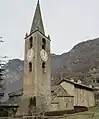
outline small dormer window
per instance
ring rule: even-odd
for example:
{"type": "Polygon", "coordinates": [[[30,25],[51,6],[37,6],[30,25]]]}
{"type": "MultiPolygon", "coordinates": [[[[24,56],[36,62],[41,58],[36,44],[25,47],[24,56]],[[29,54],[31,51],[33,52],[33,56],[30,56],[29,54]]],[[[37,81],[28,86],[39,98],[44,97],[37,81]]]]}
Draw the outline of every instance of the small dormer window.
{"type": "Polygon", "coordinates": [[[31,49],[33,45],[33,37],[30,37],[29,42],[29,49],[31,49]]]}

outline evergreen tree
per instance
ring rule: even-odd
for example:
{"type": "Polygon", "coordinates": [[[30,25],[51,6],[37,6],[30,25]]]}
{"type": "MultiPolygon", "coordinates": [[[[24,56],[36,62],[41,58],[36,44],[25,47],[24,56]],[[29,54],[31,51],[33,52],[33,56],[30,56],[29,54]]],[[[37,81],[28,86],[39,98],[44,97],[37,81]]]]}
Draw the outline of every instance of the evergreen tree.
{"type": "Polygon", "coordinates": [[[5,90],[4,85],[4,70],[6,69],[3,68],[3,64],[1,60],[0,61],[0,104],[2,101],[3,96],[4,98],[4,88],[5,90]]]}
{"type": "MultiPolygon", "coordinates": [[[[0,59],[0,102],[1,104],[3,97],[4,99],[4,88],[5,90],[4,86],[5,88],[4,83],[4,70],[6,70],[2,67],[4,67],[3,60],[0,59]]],[[[0,43],[5,42],[3,40],[0,40],[0,43]]],[[[2,37],[0,37],[0,39],[2,39],[2,37]]],[[[1,57],[0,56],[0,58],[1,58],[1,57]]]]}

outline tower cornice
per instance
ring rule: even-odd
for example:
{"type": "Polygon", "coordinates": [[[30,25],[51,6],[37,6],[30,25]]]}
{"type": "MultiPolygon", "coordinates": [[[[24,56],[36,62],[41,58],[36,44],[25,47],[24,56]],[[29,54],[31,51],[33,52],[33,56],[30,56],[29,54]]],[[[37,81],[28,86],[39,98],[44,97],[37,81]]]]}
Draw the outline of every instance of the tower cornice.
{"type": "Polygon", "coordinates": [[[36,30],[32,32],[23,39],[26,39],[32,35],[33,34],[37,32],[41,33],[44,37],[51,41],[51,39],[41,32],[37,29],[38,30],[36,30]]]}

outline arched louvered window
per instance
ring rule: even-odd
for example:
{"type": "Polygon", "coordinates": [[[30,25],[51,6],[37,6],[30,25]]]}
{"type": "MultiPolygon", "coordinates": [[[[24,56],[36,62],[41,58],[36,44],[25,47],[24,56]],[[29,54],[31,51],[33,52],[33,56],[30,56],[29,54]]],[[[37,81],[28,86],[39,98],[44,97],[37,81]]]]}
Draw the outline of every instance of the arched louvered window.
{"type": "Polygon", "coordinates": [[[42,49],[46,50],[45,49],[46,45],[46,41],[45,38],[42,38],[42,49]]]}
{"type": "Polygon", "coordinates": [[[45,69],[45,67],[46,63],[44,62],[42,62],[42,68],[45,69]]]}

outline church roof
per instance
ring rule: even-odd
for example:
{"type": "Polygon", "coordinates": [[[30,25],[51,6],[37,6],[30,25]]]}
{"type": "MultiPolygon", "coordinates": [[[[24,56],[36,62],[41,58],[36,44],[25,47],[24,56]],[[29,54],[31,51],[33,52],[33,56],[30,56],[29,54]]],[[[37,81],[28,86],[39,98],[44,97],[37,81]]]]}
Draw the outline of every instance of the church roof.
{"type": "Polygon", "coordinates": [[[41,33],[45,34],[43,23],[43,20],[42,19],[40,7],[39,0],[38,1],[37,6],[35,12],[32,24],[30,32],[30,34],[38,29],[41,33]]]}
{"type": "Polygon", "coordinates": [[[54,86],[54,88],[52,89],[54,89],[51,94],[52,94],[52,103],[58,103],[57,97],[75,97],[73,96],[72,96],[69,94],[67,92],[61,85],[56,85],[58,86],[54,86]]]}
{"type": "Polygon", "coordinates": [[[52,99],[51,103],[54,104],[59,103],[58,97],[75,97],[73,96],[72,96],[69,94],[67,92],[61,85],[58,85],[55,89],[53,93],[52,91],[52,99]]]}
{"type": "Polygon", "coordinates": [[[94,88],[92,88],[88,86],[83,84],[79,84],[75,82],[71,81],[67,79],[65,79],[61,80],[58,84],[59,85],[63,82],[67,82],[74,85],[74,86],[78,88],[82,88],[87,90],[94,91],[94,88]]]}
{"type": "Polygon", "coordinates": [[[56,86],[51,86],[51,92],[54,92],[55,90],[59,85],[54,85],[56,86]]]}
{"type": "Polygon", "coordinates": [[[71,97],[71,95],[69,95],[65,89],[60,85],[54,90],[54,94],[58,96],[56,97],[71,97]]]}

